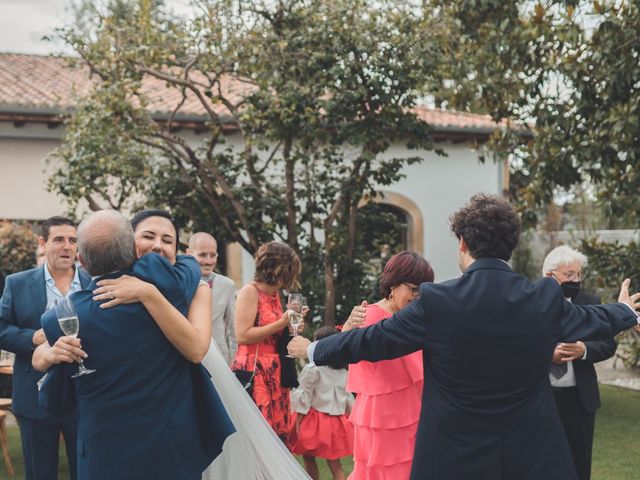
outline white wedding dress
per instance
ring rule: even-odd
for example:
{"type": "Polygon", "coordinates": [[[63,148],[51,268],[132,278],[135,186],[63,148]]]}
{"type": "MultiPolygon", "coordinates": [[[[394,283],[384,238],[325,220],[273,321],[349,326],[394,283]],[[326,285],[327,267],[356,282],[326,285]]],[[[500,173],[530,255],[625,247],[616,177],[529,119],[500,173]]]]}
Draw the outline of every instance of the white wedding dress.
{"type": "Polygon", "coordinates": [[[236,429],[235,433],[228,437],[224,444],[222,452],[203,473],[202,480],[291,480],[310,479],[306,472],[280,440],[230,369],[215,343],[212,341],[208,352],[202,362],[211,375],[213,383],[236,429]]]}

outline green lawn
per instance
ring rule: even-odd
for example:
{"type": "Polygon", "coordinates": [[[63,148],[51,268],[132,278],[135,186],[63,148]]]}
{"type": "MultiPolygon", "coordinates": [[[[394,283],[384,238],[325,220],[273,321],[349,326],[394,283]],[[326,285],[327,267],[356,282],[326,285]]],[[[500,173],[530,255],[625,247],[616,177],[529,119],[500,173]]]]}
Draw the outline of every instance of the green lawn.
{"type": "MultiPolygon", "coordinates": [[[[609,386],[601,386],[602,406],[597,415],[592,472],[592,480],[627,480],[638,477],[640,470],[640,415],[640,392],[633,391],[609,386]]],[[[17,426],[8,427],[11,457],[17,474],[17,478],[24,478],[19,433],[17,426]]],[[[325,461],[319,460],[320,471],[322,480],[331,480],[331,476],[325,461]]],[[[61,448],[60,480],[67,478],[66,465],[63,448],[61,448]]],[[[347,474],[351,472],[352,466],[351,458],[343,460],[343,465],[347,474]]],[[[0,457],[0,480],[8,477],[4,464],[0,457]]]]}

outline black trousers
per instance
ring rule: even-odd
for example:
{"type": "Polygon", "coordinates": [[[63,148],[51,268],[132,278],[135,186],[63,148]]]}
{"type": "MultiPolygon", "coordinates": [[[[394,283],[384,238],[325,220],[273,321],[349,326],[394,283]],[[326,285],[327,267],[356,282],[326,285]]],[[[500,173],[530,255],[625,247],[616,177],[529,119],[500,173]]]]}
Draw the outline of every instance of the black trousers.
{"type": "Polygon", "coordinates": [[[567,388],[554,388],[553,392],[564,429],[571,451],[578,476],[578,480],[590,480],[591,472],[592,450],[595,422],[595,412],[588,412],[583,405],[576,387],[569,387],[567,388]]]}

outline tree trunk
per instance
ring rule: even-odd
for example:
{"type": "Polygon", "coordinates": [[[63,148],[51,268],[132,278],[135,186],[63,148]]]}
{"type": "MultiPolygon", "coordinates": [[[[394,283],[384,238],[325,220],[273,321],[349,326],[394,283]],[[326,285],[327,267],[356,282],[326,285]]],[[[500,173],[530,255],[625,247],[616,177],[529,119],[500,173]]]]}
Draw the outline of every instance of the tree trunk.
{"type": "Polygon", "coordinates": [[[329,232],[325,231],[325,238],[324,242],[325,252],[324,265],[325,287],[325,306],[324,325],[335,326],[335,306],[336,302],[335,287],[335,278],[331,252],[332,250],[329,238],[330,237],[329,232]]]}
{"type": "Polygon", "coordinates": [[[291,157],[291,151],[292,143],[290,139],[286,139],[283,150],[283,154],[285,165],[285,183],[286,189],[285,196],[285,200],[287,212],[287,243],[298,253],[298,246],[296,228],[296,219],[295,188],[295,174],[294,170],[295,162],[291,157]]]}

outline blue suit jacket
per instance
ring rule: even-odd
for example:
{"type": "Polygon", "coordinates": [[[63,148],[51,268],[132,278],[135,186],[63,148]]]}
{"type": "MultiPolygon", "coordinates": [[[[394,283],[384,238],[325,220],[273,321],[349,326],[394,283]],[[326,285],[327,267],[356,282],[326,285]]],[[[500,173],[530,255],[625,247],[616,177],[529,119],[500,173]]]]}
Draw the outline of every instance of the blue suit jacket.
{"type": "MultiPolygon", "coordinates": [[[[68,378],[77,371],[77,365],[57,365],[51,369],[41,390],[42,401],[51,409],[60,409],[60,398],[69,398],[68,385],[72,382],[78,411],[78,477],[95,480],[136,479],[147,478],[172,480],[177,479],[200,479],[201,473],[221,451],[223,441],[235,430],[203,366],[190,363],[171,345],[140,302],[101,310],[98,302],[92,301],[93,282],[90,287],[72,296],[80,321],[79,337],[88,356],[84,364],[95,373],[74,379],[68,378]]],[[[200,280],[200,269],[193,257],[180,257],[174,267],[157,254],[148,254],[134,264],[133,274],[156,285],[169,301],[185,315],[200,280]]],[[[49,312],[42,317],[43,328],[51,345],[62,335],[54,312],[49,312]]]]}
{"type": "Polygon", "coordinates": [[[557,342],[604,338],[636,324],[636,316],[626,305],[576,306],[564,300],[558,283],[552,279],[543,279],[535,283],[516,273],[503,261],[496,259],[481,259],[474,262],[460,278],[439,284],[421,284],[419,298],[391,318],[371,326],[320,340],[313,354],[315,363],[371,361],[394,358],[422,349],[425,370],[423,400],[411,475],[411,479],[571,480],[576,478],[573,463],[556,408],[548,378],[554,348],[557,342]]]}
{"type": "MultiPolygon", "coordinates": [[[[0,348],[16,353],[14,366],[13,383],[13,393],[12,410],[18,415],[33,419],[44,419],[47,414],[38,404],[37,382],[42,377],[42,373],[32,369],[31,362],[34,348],[32,338],[35,331],[41,328],[40,318],[45,310],[47,303],[44,265],[36,268],[13,274],[7,277],[3,295],[0,301],[0,348]]],[[[83,288],[89,285],[91,278],[84,270],[79,269],[79,278],[83,288]]]]}

